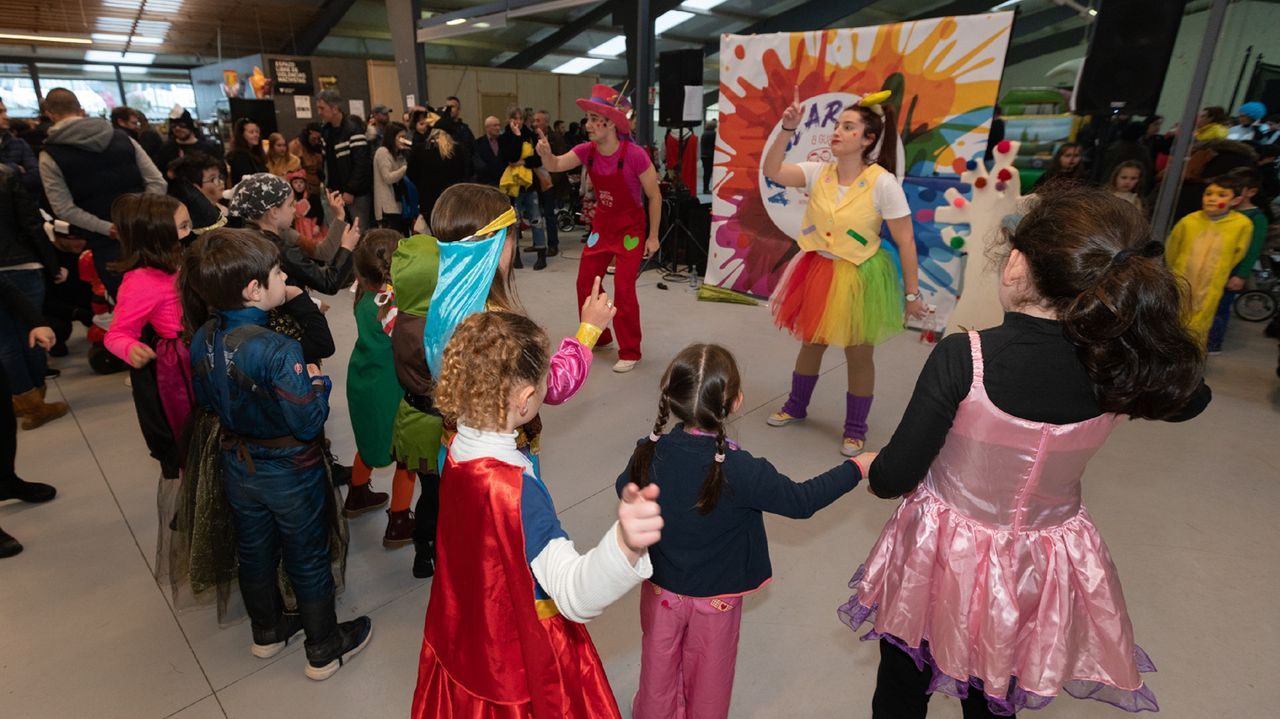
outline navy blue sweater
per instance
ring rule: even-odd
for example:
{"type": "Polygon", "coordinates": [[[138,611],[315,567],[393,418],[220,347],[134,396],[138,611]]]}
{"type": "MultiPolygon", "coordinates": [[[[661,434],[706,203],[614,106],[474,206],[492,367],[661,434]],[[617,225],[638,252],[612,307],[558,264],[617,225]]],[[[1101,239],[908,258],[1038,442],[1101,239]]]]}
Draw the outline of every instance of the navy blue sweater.
{"type": "MultiPolygon", "coordinates": [[[[848,461],[805,482],[797,483],[777,471],[769,461],[739,449],[727,449],[724,468],[726,484],[716,508],[704,516],[695,506],[715,453],[715,438],[684,433],[680,425],[660,438],[655,451],[649,479],[659,486],[663,520],[662,539],[648,550],[654,569],[652,581],[663,588],[686,596],[705,597],[744,593],[757,589],[772,576],[763,512],[770,512],[793,518],[807,518],[856,487],[862,476],[857,464],[848,461]]],[[[615,483],[619,496],[630,478],[630,463],[615,483]]]]}

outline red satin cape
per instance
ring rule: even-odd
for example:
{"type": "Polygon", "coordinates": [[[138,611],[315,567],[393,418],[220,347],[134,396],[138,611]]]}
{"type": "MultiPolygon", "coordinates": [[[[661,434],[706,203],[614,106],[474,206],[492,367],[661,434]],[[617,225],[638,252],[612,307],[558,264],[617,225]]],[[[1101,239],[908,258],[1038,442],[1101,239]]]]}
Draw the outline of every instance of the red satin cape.
{"type": "Polygon", "coordinates": [[[412,711],[413,719],[621,719],[600,659],[584,626],[557,615],[539,620],[534,602],[534,580],[527,561],[521,515],[523,469],[488,457],[459,464],[448,456],[442,474],[436,548],[436,571],[433,579],[412,711]]]}

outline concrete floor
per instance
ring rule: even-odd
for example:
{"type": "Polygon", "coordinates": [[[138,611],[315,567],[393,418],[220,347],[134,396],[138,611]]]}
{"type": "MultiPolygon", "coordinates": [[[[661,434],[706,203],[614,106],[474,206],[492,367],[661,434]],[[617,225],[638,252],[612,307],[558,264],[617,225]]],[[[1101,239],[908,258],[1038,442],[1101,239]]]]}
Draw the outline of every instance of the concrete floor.
{"type": "MultiPolygon", "coordinates": [[[[319,684],[305,679],[300,644],[267,662],[250,656],[247,622],[221,630],[211,608],[175,613],[151,575],[157,528],[155,497],[158,468],[145,451],[123,375],[97,376],[88,371],[80,339],[49,394],[67,398],[73,414],[19,438],[18,470],[26,478],[56,484],[59,498],[45,506],[0,504],[0,525],[27,545],[23,555],[0,562],[0,711],[6,719],[93,716],[103,718],[401,717],[408,714],[429,583],[411,578],[412,549],[385,550],[379,542],[386,523],[377,512],[352,521],[347,590],[339,599],[340,618],[368,612],[376,628],[369,648],[331,680],[319,684]]],[[[1138,638],[1162,671],[1148,677],[1167,717],[1261,717],[1275,710],[1280,630],[1274,614],[1280,589],[1280,566],[1271,553],[1280,545],[1280,461],[1276,456],[1280,387],[1275,375],[1276,344],[1261,337],[1261,326],[1236,321],[1225,352],[1208,363],[1215,400],[1204,416],[1188,424],[1132,423],[1120,428],[1090,467],[1085,497],[1119,567],[1138,638]]],[[[843,406],[843,358],[832,353],[806,425],[774,430],[763,421],[786,393],[797,344],[772,328],[766,308],[697,302],[687,284],[673,283],[663,292],[650,272],[640,282],[646,358],[631,375],[612,375],[613,352],[598,353],[592,377],[579,396],[565,406],[545,409],[544,472],[567,531],[582,545],[592,546],[615,517],[614,478],[654,419],[657,381],[673,353],[689,342],[713,340],[734,350],[744,374],[747,401],[731,436],[800,480],[836,465],[843,406]]],[[[867,717],[878,655],[875,645],[861,643],[836,618],[835,608],[848,598],[847,581],[896,505],[858,490],[807,522],[768,517],[775,578],[771,587],[747,600],[732,716],[867,717]]],[[[889,342],[877,354],[880,373],[869,447],[887,441],[930,348],[908,333],[889,342]]],[[[639,640],[637,594],[633,592],[590,626],[625,717],[638,680],[639,640]]],[[[545,272],[520,271],[518,285],[524,305],[556,338],[574,331],[574,259],[561,256],[545,272]]],[[[349,462],[354,450],[344,391],[335,392],[329,428],[338,455],[349,462]]],[[[1063,697],[1038,715],[1047,718],[1120,717],[1110,706],[1063,697]]],[[[333,299],[329,316],[339,348],[349,348],[355,336],[349,294],[333,299]]],[[[338,389],[345,386],[346,358],[343,349],[327,366],[338,389]]],[[[958,702],[938,696],[932,716],[960,717],[958,702]]],[[[391,482],[383,470],[374,484],[385,491],[391,482]]]]}

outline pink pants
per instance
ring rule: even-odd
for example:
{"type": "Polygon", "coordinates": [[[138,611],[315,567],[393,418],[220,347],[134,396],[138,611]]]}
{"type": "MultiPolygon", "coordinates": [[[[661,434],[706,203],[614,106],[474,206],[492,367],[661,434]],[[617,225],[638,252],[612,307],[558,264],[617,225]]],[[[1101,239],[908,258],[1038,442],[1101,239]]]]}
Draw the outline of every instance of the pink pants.
{"type": "Polygon", "coordinates": [[[642,657],[639,688],[632,707],[632,719],[725,719],[729,714],[742,611],[742,597],[694,598],[673,593],[646,581],[641,588],[642,657]]]}

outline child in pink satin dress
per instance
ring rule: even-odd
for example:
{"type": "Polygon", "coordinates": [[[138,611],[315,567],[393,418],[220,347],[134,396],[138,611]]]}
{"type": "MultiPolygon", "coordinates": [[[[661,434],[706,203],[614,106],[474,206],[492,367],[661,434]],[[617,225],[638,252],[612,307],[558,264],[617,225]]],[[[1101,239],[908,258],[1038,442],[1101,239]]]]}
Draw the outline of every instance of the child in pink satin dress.
{"type": "Polygon", "coordinates": [[[182,309],[177,286],[177,270],[183,254],[183,241],[193,233],[188,209],[178,201],[165,195],[133,193],[120,196],[112,206],[112,219],[119,235],[122,258],[114,267],[124,275],[117,297],[111,324],[104,338],[104,347],[132,367],[132,385],[141,428],[151,453],[161,464],[164,477],[174,480],[186,457],[183,441],[194,402],[191,386],[189,351],[182,338],[182,309]]]}
{"type": "Polygon", "coordinates": [[[857,591],[838,613],[852,629],[873,622],[863,639],[880,639],[881,657],[872,717],[900,719],[925,716],[930,694],[939,691],[962,699],[965,718],[1013,715],[1017,710],[1042,708],[1062,691],[1111,703],[1128,711],[1157,710],[1156,697],[1138,674],[1155,668],[1136,643],[1115,566],[1080,497],[1086,465],[1123,418],[1181,420],[1196,416],[1209,402],[1199,347],[1181,326],[1179,286],[1162,262],[1160,243],[1141,244],[1150,235],[1146,223],[1121,200],[1094,188],[1066,188],[1042,200],[1008,235],[1007,257],[1001,265],[1000,299],[1007,313],[1002,326],[943,339],[926,364],[899,428],[869,470],[869,489],[880,497],[906,496],[849,585],[857,591]]]}

